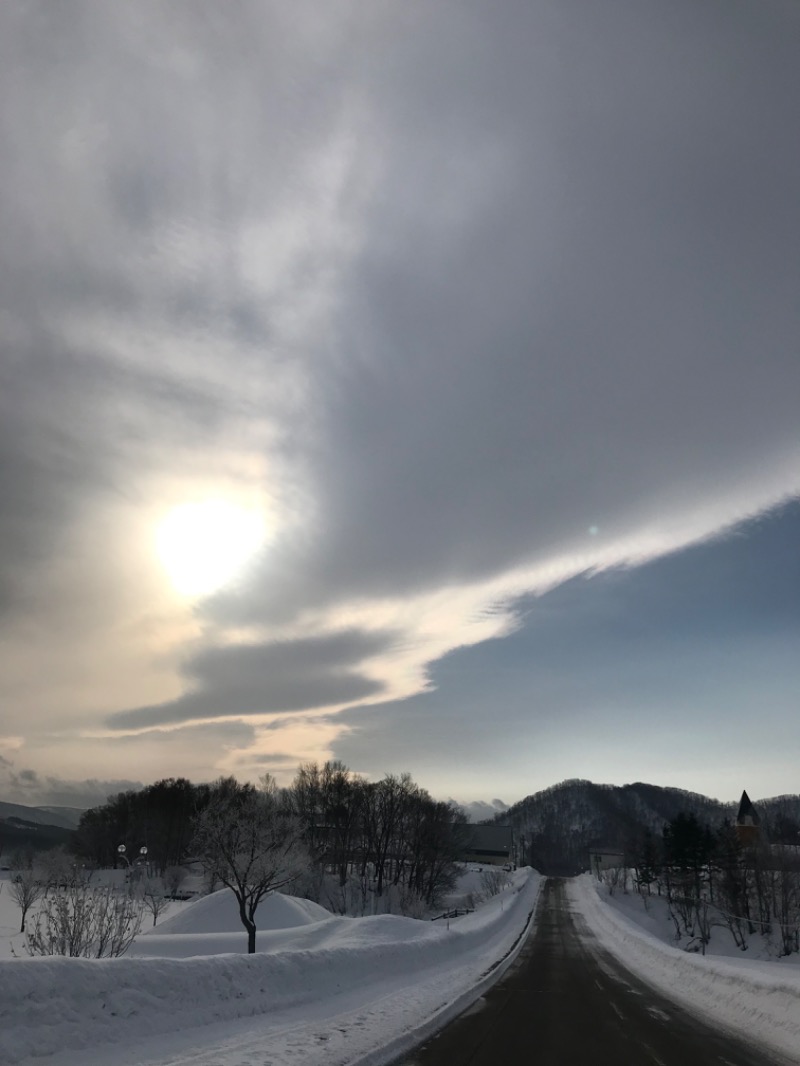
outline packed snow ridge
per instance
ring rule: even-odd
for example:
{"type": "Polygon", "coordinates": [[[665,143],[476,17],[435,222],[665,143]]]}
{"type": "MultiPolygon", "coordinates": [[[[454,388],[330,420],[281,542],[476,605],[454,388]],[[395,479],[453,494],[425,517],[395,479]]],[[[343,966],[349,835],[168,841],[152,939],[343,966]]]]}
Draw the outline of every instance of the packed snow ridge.
{"type": "Polygon", "coordinates": [[[596,936],[601,946],[619,959],[629,970],[697,1016],[742,1035],[748,1040],[798,1061],[800,1050],[800,967],[787,962],[752,960],[743,957],[740,951],[735,958],[723,958],[689,952],[665,943],[668,927],[664,922],[660,935],[653,932],[659,927],[649,921],[640,901],[635,897],[613,897],[588,873],[569,882],[568,892],[578,920],[596,936]],[[651,931],[642,928],[639,921],[650,926],[651,931]]]}

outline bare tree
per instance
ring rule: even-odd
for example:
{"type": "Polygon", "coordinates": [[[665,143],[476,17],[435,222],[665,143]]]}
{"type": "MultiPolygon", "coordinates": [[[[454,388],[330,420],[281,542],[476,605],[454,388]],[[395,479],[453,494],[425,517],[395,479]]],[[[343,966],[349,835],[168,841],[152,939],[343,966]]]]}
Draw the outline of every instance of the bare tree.
{"type": "Polygon", "coordinates": [[[499,894],[512,882],[508,872],[498,867],[492,867],[482,871],[480,878],[481,889],[480,894],[480,900],[487,900],[499,894]]]}
{"type": "Polygon", "coordinates": [[[178,896],[182,884],[186,876],[186,868],[178,865],[168,866],[163,876],[163,879],[167,895],[174,897],[178,896]]]}
{"type": "Polygon", "coordinates": [[[147,878],[139,885],[139,892],[144,905],[153,917],[153,926],[156,926],[158,917],[169,907],[170,900],[165,893],[165,886],[163,880],[154,878],[147,878]]]}
{"type": "Polygon", "coordinates": [[[46,885],[37,869],[31,867],[17,872],[12,878],[9,891],[11,896],[21,909],[21,925],[20,932],[25,933],[27,915],[31,908],[45,893],[46,885]]]}
{"type": "Polygon", "coordinates": [[[66,887],[74,881],[84,879],[82,868],[78,866],[74,857],[66,853],[64,849],[59,848],[41,853],[38,858],[38,867],[41,878],[46,887],[46,892],[66,887]]]}
{"type": "Polygon", "coordinates": [[[140,931],[143,914],[143,904],[124,893],[116,892],[110,888],[92,888],[84,883],[75,882],[65,889],[59,890],[46,898],[36,916],[32,930],[27,935],[27,949],[30,955],[59,955],[72,957],[101,958],[115,957],[124,954],[140,931]]]}
{"type": "Polygon", "coordinates": [[[794,849],[779,844],[772,850],[771,889],[773,901],[773,911],[780,930],[780,955],[789,955],[800,948],[800,857],[794,849]]]}
{"type": "Polygon", "coordinates": [[[241,786],[232,779],[222,779],[212,786],[209,804],[198,820],[194,848],[210,877],[217,879],[234,893],[238,905],[240,918],[248,936],[248,953],[256,952],[256,912],[260,903],[270,892],[294,883],[308,868],[310,859],[303,843],[299,824],[283,804],[280,791],[274,781],[267,777],[258,792],[250,786],[241,786]]]}
{"type": "Polygon", "coordinates": [[[400,837],[403,819],[407,812],[410,800],[419,790],[407,772],[399,776],[387,773],[380,782],[369,784],[363,789],[361,797],[365,846],[362,863],[362,873],[370,860],[373,866],[376,896],[381,896],[384,891],[385,882],[391,879],[393,863],[396,879],[399,873],[398,867],[404,847],[400,837]]]}
{"type": "Polygon", "coordinates": [[[601,881],[607,888],[609,895],[613,895],[616,889],[621,885],[625,888],[627,881],[627,872],[625,866],[618,865],[602,871],[599,876],[601,881]]]}

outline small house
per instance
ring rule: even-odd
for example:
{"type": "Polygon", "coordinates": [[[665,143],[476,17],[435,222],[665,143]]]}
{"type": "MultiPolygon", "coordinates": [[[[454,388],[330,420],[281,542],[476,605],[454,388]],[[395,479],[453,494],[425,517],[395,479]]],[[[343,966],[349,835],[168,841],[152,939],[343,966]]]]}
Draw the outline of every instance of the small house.
{"type": "Polygon", "coordinates": [[[621,868],[624,864],[624,854],[621,850],[608,847],[598,847],[590,849],[589,858],[589,866],[592,872],[599,878],[601,872],[607,870],[621,868]]]}

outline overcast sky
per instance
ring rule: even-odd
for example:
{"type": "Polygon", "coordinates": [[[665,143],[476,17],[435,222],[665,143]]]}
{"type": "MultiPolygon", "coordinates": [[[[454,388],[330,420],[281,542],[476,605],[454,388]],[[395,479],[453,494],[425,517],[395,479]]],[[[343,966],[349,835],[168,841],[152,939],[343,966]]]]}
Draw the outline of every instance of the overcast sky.
{"type": "Polygon", "coordinates": [[[800,791],[800,195],[800,10],[793,0],[549,0],[458,2],[33,2],[0,9],[0,800],[88,805],[119,789],[169,776],[291,779],[299,762],[337,757],[368,777],[407,770],[436,796],[509,802],[568,777],[678,785],[725,799],[800,791]]]}

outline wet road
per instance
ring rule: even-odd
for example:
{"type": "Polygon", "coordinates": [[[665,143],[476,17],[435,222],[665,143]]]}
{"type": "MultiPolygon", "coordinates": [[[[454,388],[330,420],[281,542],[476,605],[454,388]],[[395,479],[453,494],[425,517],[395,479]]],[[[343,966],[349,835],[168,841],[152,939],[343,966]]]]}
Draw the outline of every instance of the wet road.
{"type": "Polygon", "coordinates": [[[563,880],[549,879],[541,892],[535,933],[508,974],[478,1003],[414,1053],[399,1061],[406,1066],[502,1066],[519,1063],[533,1063],[537,1066],[720,1066],[766,1066],[783,1061],[701,1022],[633,976],[599,946],[589,930],[579,930],[569,908],[563,880]]]}

